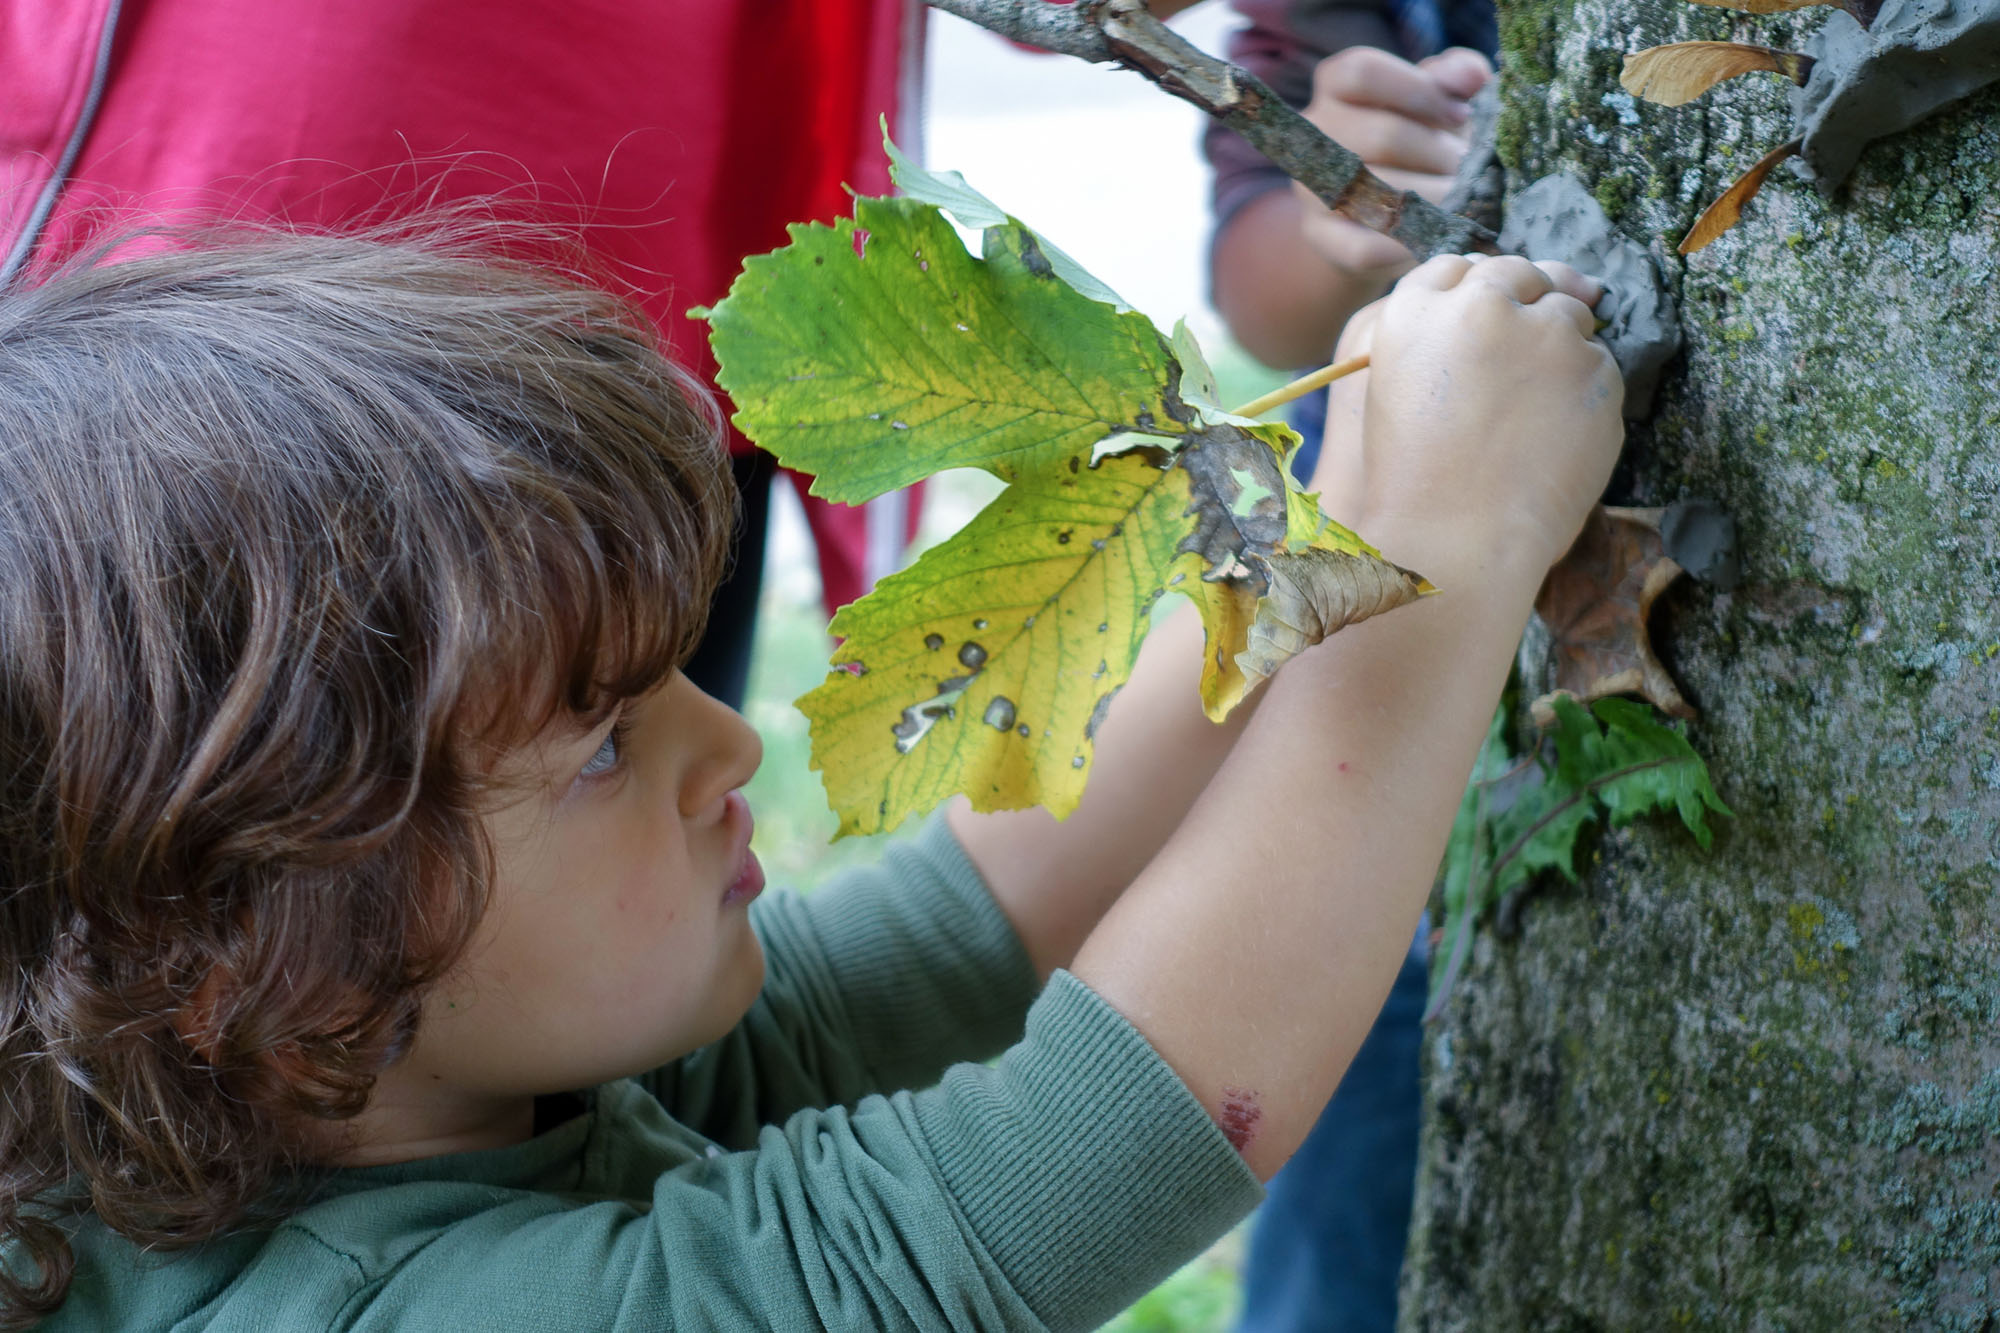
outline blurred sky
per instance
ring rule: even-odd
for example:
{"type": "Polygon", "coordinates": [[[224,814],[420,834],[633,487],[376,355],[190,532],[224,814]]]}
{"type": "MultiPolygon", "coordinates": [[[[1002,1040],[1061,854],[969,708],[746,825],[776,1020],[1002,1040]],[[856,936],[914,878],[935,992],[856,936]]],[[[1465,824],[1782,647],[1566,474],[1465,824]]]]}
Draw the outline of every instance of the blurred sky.
{"type": "MultiPolygon", "coordinates": [[[[1073,255],[1083,266],[1164,327],[1185,315],[1199,337],[1221,328],[1206,300],[1207,176],[1197,142],[1205,117],[1193,107],[1160,91],[1135,74],[1066,57],[1028,53],[963,20],[935,11],[931,12],[925,154],[929,166],[961,170],[970,183],[1073,255]]],[[[1203,50],[1219,51],[1235,12],[1220,0],[1209,0],[1173,20],[1174,28],[1203,50]]]]}

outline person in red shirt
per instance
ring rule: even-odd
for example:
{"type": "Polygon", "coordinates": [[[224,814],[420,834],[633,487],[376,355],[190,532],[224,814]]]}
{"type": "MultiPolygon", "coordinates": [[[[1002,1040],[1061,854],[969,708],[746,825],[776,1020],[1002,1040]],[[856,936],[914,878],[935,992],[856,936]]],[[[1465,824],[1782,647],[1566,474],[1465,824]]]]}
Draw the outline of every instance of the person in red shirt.
{"type": "MultiPolygon", "coordinates": [[[[484,198],[494,211],[573,227],[604,278],[631,291],[661,328],[673,359],[708,377],[714,372],[703,330],[684,311],[724,296],[743,256],[784,245],[787,223],[830,219],[848,210],[849,191],[888,192],[880,123],[913,127],[924,8],[913,0],[659,0],[646,4],[501,0],[11,0],[0,15],[0,277],[58,261],[142,221],[227,216],[321,229],[384,221],[484,198]]],[[[772,460],[731,434],[746,515],[733,579],[718,595],[708,639],[690,670],[712,693],[738,704],[746,682],[772,460]]],[[[862,510],[807,499],[828,609],[857,597],[896,561],[910,530],[905,496],[862,510]]]]}

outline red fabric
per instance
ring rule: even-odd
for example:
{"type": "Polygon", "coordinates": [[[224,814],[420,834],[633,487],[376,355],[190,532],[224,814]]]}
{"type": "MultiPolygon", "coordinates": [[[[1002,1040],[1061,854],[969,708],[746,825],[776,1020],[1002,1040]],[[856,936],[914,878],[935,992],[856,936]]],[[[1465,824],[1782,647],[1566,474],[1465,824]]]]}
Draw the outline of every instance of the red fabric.
{"type": "MultiPolygon", "coordinates": [[[[106,94],[37,253],[57,258],[141,213],[206,212],[324,226],[379,219],[455,199],[500,195],[499,210],[580,225],[587,246],[614,282],[629,285],[662,328],[676,357],[705,376],[714,371],[703,329],[683,312],[722,297],[743,256],[784,245],[786,224],[845,213],[848,184],[866,193],[888,190],[877,120],[894,116],[905,43],[905,0],[254,0],[125,0],[106,94]]],[[[0,16],[0,235],[11,245],[78,120],[108,0],[5,0],[0,16]]],[[[866,528],[860,513],[807,501],[827,562],[829,605],[855,597],[866,528]]]]}

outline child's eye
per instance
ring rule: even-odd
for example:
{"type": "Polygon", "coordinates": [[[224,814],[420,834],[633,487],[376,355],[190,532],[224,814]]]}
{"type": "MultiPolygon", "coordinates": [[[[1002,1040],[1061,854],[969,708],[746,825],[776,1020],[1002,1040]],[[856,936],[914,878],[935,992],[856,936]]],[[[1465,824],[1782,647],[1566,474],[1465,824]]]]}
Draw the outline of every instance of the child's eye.
{"type": "Polygon", "coordinates": [[[579,771],[579,778],[589,778],[601,776],[618,768],[628,731],[628,720],[622,715],[613,725],[597,750],[579,771]]]}

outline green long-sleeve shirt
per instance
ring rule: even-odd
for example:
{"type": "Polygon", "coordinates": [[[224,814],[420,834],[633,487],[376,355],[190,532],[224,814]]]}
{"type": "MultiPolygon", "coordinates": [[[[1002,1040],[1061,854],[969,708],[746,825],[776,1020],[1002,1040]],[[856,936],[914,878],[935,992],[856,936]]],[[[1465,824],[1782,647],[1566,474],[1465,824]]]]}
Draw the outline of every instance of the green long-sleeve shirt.
{"type": "Polygon", "coordinates": [[[177,1254],[148,1256],[89,1219],[74,1234],[80,1264],[68,1302],[44,1329],[254,1333],[474,1333],[478,1330],[996,1329],[1093,1327],[1202,1248],[1256,1203],[1260,1188],[1197,1101],[1137,1031],[1076,978],[1061,972],[1040,992],[1019,941],[940,819],[906,847],[808,898],[769,894],[752,912],[769,961],[765,991],[732,1035],[657,1072],[592,1089],[581,1114],[515,1147],[333,1173],[310,1203],[273,1228],[250,1230],[177,1254]]]}

